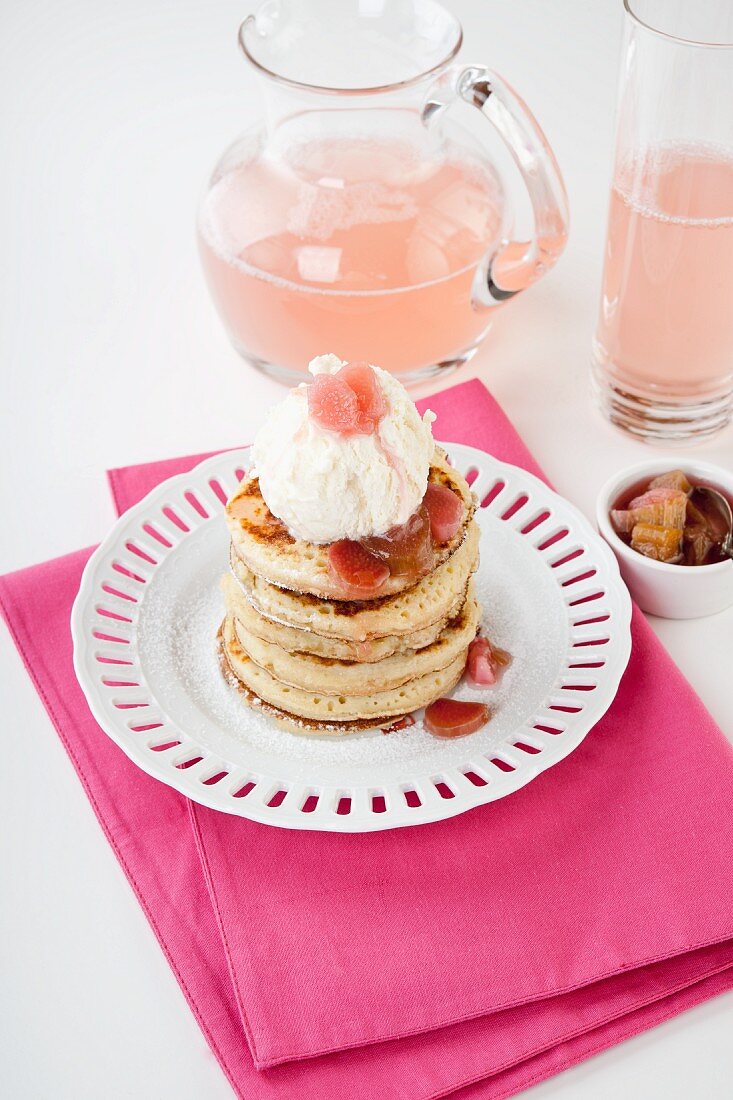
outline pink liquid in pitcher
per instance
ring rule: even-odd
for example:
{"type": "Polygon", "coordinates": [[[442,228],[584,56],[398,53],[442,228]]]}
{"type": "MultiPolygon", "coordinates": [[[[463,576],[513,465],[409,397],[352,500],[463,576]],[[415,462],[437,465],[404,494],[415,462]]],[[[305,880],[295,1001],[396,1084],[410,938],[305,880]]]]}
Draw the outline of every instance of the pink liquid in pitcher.
{"type": "Polygon", "coordinates": [[[645,392],[705,398],[728,389],[733,368],[733,160],[712,150],[693,146],[671,146],[650,152],[643,161],[627,165],[619,172],[611,196],[603,293],[596,345],[596,358],[622,384],[645,392]]]}
{"type": "Polygon", "coordinates": [[[346,139],[315,141],[288,150],[286,160],[265,156],[234,166],[213,185],[203,205],[199,227],[200,250],[214,299],[236,347],[247,356],[303,372],[312,356],[331,351],[348,360],[366,359],[398,374],[452,358],[479,341],[489,324],[488,310],[472,305],[471,287],[478,263],[500,234],[503,202],[499,184],[486,168],[465,159],[429,159],[405,142],[346,139]]]}

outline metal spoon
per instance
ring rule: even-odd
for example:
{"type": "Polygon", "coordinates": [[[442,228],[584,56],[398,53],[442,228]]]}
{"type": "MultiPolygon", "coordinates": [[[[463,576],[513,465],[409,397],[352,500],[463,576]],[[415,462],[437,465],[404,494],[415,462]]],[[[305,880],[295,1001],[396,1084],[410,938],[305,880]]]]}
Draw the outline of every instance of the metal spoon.
{"type": "Polygon", "coordinates": [[[721,555],[733,560],[733,512],[729,503],[725,496],[715,489],[705,486],[695,486],[692,491],[691,496],[692,501],[702,498],[711,503],[723,519],[726,530],[722,540],[718,548],[721,555]]]}

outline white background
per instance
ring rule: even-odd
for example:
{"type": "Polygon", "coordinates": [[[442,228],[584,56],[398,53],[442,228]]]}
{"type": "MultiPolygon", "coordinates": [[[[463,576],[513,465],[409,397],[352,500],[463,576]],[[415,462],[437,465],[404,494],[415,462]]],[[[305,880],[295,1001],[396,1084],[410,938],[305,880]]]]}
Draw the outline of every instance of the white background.
{"type": "MultiPolygon", "coordinates": [[[[102,471],[109,466],[231,446],[250,440],[265,408],[281,391],[246,367],[229,348],[207,298],[194,249],[194,213],[200,188],[219,153],[255,114],[258,90],[235,46],[235,28],[248,9],[242,0],[4,0],[0,12],[0,82],[3,106],[0,155],[2,394],[0,412],[2,500],[0,572],[97,542],[114,517],[102,471]]],[[[0,630],[3,729],[0,785],[2,882],[1,1093],[14,1100],[116,1100],[123,1097],[224,1100],[232,1095],[107,844],[5,630],[0,630]]],[[[538,114],[565,172],[574,224],[567,252],[554,274],[501,313],[485,346],[461,376],[485,379],[560,492],[591,514],[598,486],[621,465],[646,457],[646,448],[619,436],[590,410],[586,369],[599,289],[621,19],[621,0],[451,0],[467,34],[462,57],[494,65],[514,83],[538,114]]],[[[531,1090],[537,1100],[718,1098],[733,1090],[733,994],[719,998],[531,1090]]],[[[730,675],[733,611],[701,622],[653,622],[654,627],[727,734],[733,733],[730,675]]],[[[730,467],[733,462],[733,428],[694,453],[730,467]]]]}

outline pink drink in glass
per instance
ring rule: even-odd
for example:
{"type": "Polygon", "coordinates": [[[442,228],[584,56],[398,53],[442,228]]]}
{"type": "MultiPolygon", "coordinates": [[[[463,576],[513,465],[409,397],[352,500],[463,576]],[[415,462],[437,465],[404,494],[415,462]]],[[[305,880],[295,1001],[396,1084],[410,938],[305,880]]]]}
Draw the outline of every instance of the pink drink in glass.
{"type": "Polygon", "coordinates": [[[368,359],[397,374],[449,360],[477,344],[489,326],[490,311],[475,307],[471,292],[477,266],[501,235],[504,202],[499,183],[491,170],[465,156],[427,158],[404,141],[345,138],[327,141],[317,140],[288,149],[286,158],[249,158],[225,171],[208,192],[199,219],[199,247],[212,295],[234,345],[247,357],[301,372],[313,356],[331,351],[348,360],[368,359]]]}
{"type": "Polygon", "coordinates": [[[615,167],[611,196],[602,300],[592,363],[592,377],[597,405],[613,423],[640,439],[665,443],[691,442],[711,436],[731,420],[733,403],[733,145],[733,4],[710,0],[625,0],[623,57],[618,98],[615,167]]]}
{"type": "Polygon", "coordinates": [[[705,402],[731,390],[733,379],[733,161],[711,149],[689,146],[667,146],[648,152],[644,159],[622,166],[612,187],[603,290],[595,350],[596,360],[620,389],[651,396],[656,389],[666,395],[705,402]]]}

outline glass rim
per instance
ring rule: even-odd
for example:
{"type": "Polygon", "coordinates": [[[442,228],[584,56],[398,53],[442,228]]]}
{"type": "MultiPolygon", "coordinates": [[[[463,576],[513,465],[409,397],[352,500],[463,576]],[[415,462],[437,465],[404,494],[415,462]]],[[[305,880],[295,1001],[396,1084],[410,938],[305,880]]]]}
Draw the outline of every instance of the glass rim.
{"type": "Polygon", "coordinates": [[[723,42],[707,41],[683,37],[664,30],[646,21],[639,16],[632,5],[636,0],[623,0],[623,6],[628,17],[638,26],[660,38],[679,45],[710,49],[733,49],[733,40],[723,42]]]}
{"type": "Polygon", "coordinates": [[[254,14],[248,15],[241,23],[238,32],[239,45],[247,60],[259,71],[277,82],[296,89],[332,95],[366,95],[383,93],[417,84],[440,71],[455,58],[463,43],[463,28],[457,17],[449,12],[454,26],[455,40],[442,58],[434,64],[423,71],[405,79],[384,84],[361,87],[347,88],[331,85],[320,85],[287,77],[263,64],[251,51],[246,40],[246,32],[257,22],[254,14]]]}

